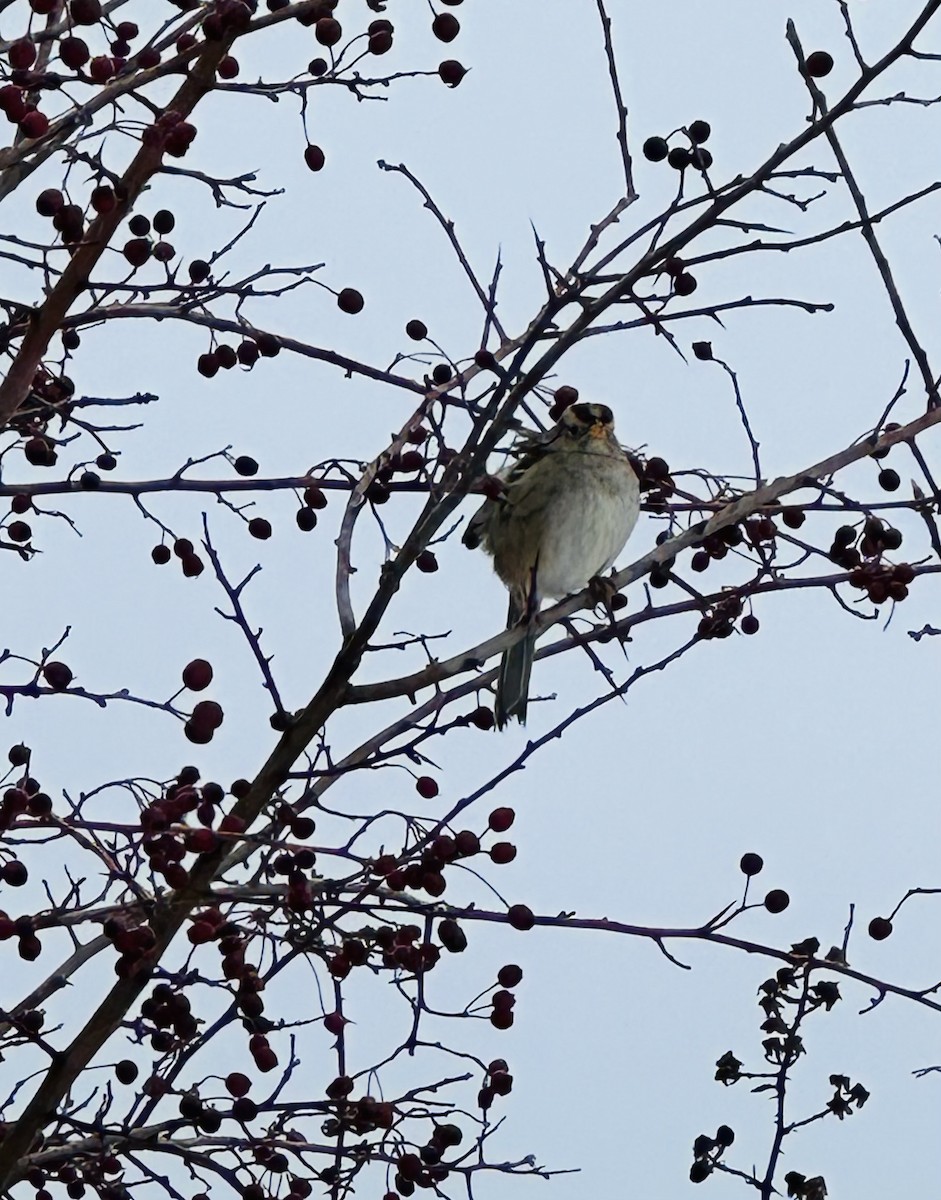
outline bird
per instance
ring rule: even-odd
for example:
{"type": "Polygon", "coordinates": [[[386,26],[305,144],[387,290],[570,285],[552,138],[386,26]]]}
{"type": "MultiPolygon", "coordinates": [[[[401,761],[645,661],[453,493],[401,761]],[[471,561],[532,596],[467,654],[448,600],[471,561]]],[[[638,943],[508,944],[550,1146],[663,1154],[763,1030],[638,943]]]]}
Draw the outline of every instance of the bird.
{"type": "Polygon", "coordinates": [[[509,591],[508,630],[525,623],[526,635],[504,651],[498,678],[494,716],[497,729],[503,729],[513,717],[525,725],[530,677],[535,645],[535,619],[543,598],[560,599],[584,587],[611,567],[634,529],[639,515],[640,481],[631,459],[615,438],[613,412],[606,404],[577,402],[564,409],[556,425],[546,433],[525,438],[512,449],[517,460],[499,476],[501,493],[485,500],[467,524],[462,540],[469,549],[483,548],[493,559],[494,570],[509,591]]]}

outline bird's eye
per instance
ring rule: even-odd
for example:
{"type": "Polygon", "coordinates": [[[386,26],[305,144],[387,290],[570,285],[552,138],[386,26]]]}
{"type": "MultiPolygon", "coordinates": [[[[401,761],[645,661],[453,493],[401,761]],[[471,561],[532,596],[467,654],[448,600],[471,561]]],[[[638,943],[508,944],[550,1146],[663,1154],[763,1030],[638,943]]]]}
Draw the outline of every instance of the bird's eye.
{"type": "Polygon", "coordinates": [[[579,423],[586,425],[591,425],[594,421],[594,414],[592,413],[590,405],[583,403],[572,405],[570,411],[579,423]]]}

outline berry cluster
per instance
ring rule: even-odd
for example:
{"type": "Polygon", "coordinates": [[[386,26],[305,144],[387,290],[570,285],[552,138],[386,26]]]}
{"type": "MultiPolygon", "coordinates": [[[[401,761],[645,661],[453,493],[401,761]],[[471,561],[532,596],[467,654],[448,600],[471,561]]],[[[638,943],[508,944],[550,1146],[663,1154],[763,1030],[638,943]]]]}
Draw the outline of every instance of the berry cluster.
{"type": "Polygon", "coordinates": [[[508,1063],[503,1059],[496,1059],[489,1064],[487,1070],[487,1077],[484,1084],[478,1094],[478,1106],[485,1111],[491,1107],[496,1096],[506,1096],[511,1092],[513,1084],[513,1077],[509,1072],[508,1063]]]}
{"type": "Polygon", "coordinates": [[[162,543],[154,547],[151,552],[151,558],[156,565],[163,565],[169,562],[174,554],[180,561],[184,577],[192,578],[199,576],[204,569],[204,563],[197,553],[191,540],[186,538],[177,538],[174,542],[172,548],[172,555],[170,546],[162,543]]]}
{"type": "MultiPolygon", "coordinates": [[[[228,370],[239,364],[247,369],[251,369],[260,357],[269,358],[276,357],[282,348],[277,337],[269,333],[260,332],[244,339],[235,347],[225,344],[216,346],[211,350],[200,355],[197,361],[197,369],[202,376],[209,378],[214,377],[220,369],[228,370]]],[[[188,269],[191,280],[195,285],[204,282],[211,275],[211,267],[203,260],[193,260],[188,269]]]]}
{"type": "Polygon", "coordinates": [[[653,136],[647,138],[643,145],[643,154],[650,162],[659,162],[666,159],[671,167],[681,172],[689,168],[704,172],[712,166],[713,159],[711,154],[703,145],[711,136],[711,126],[705,120],[694,120],[686,130],[677,131],[686,136],[689,146],[677,145],[670,147],[668,138],[653,136]]]}

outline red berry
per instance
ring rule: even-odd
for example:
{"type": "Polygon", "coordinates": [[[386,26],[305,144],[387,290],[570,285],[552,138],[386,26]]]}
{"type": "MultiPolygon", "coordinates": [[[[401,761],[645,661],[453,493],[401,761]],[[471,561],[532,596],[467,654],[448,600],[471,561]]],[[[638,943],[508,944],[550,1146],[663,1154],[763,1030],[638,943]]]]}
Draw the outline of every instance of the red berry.
{"type": "Polygon", "coordinates": [[[19,123],[20,129],[25,136],[32,139],[44,136],[49,127],[49,119],[37,109],[33,109],[25,114],[19,123]]]}
{"type": "Polygon", "coordinates": [[[515,810],[510,807],[499,807],[491,812],[488,822],[489,828],[493,831],[499,833],[504,832],[511,827],[515,819],[515,810]]]}
{"type": "Polygon", "coordinates": [[[480,842],[478,837],[473,831],[467,830],[461,830],[454,838],[455,847],[457,855],[461,857],[468,857],[473,856],[480,852],[480,842]]]}
{"type": "Polygon", "coordinates": [[[89,64],[88,69],[90,75],[95,82],[103,84],[109,81],[115,73],[116,67],[114,59],[108,56],[101,55],[92,58],[89,64]]]}
{"type": "Polygon", "coordinates": [[[85,41],[77,37],[66,37],[59,44],[59,56],[64,65],[73,70],[78,70],[86,64],[90,57],[90,51],[85,41]]]}
{"type": "Polygon", "coordinates": [[[209,686],[213,677],[213,670],[211,665],[208,661],[201,659],[195,659],[188,663],[182,673],[182,680],[185,687],[193,691],[200,691],[209,686]]]}
{"type": "Polygon", "coordinates": [[[196,127],[189,123],[180,121],[173,126],[167,136],[164,144],[166,153],[174,157],[183,157],[197,134],[196,127]]]}
{"type": "Polygon", "coordinates": [[[24,37],[13,42],[9,47],[7,52],[10,65],[14,70],[27,70],[35,61],[37,54],[35,42],[29,37],[24,37]]]}
{"type": "Polygon", "coordinates": [[[224,716],[221,706],[215,701],[204,700],[197,703],[194,708],[190,719],[196,726],[207,729],[214,730],[220,727],[223,722],[224,716]]]}
{"type": "Polygon", "coordinates": [[[458,86],[466,73],[466,70],[461,63],[456,60],[445,60],[439,64],[438,71],[439,76],[446,85],[453,88],[458,86]]]}
{"type": "Polygon", "coordinates": [[[535,917],[532,911],[528,906],[521,904],[517,904],[510,907],[507,914],[507,918],[510,925],[517,930],[524,931],[531,929],[535,923],[535,917]]]}
{"type": "Polygon", "coordinates": [[[369,52],[377,56],[385,54],[391,49],[393,42],[392,32],[384,29],[370,33],[368,39],[367,48],[369,52]]]}
{"type": "Polygon", "coordinates": [[[321,170],[325,164],[325,154],[321,147],[314,145],[308,145],[305,150],[304,155],[306,164],[310,170],[316,172],[321,170]]]}
{"type": "Polygon", "coordinates": [[[232,1072],[225,1078],[225,1086],[230,1095],[237,1097],[245,1096],[250,1091],[251,1083],[248,1077],[240,1072],[232,1072]]]}
{"type": "Polygon", "coordinates": [[[226,80],[234,78],[239,74],[239,64],[236,58],[230,55],[226,55],[220,62],[217,69],[219,77],[226,80]]]}
{"type": "Polygon", "coordinates": [[[73,673],[67,665],[61,662],[54,661],[45,664],[42,670],[43,677],[48,685],[55,691],[63,691],[68,687],[73,678],[73,673]]]}
{"type": "Polygon", "coordinates": [[[890,936],[893,930],[892,922],[886,918],[878,917],[872,920],[869,925],[868,930],[870,937],[876,940],[883,940],[890,936]]]}
{"type": "Polygon", "coordinates": [[[317,20],[315,27],[315,38],[321,44],[327,46],[334,46],[342,39],[342,28],[339,21],[331,17],[323,17],[317,20]]]}
{"type": "Polygon", "coordinates": [[[416,790],[421,797],[428,800],[432,799],[439,794],[439,787],[436,781],[432,778],[428,776],[422,776],[417,779],[415,784],[416,790]]]}
{"type": "Polygon", "coordinates": [[[73,24],[84,25],[92,25],[100,21],[102,16],[102,9],[100,0],[70,0],[69,7],[70,16],[73,24]]]}
{"type": "Polygon", "coordinates": [[[280,352],[281,346],[277,337],[269,332],[260,332],[255,335],[255,342],[262,357],[276,357],[280,352]]]}
{"type": "Polygon", "coordinates": [[[93,190],[90,199],[91,204],[97,213],[106,213],[112,211],[116,204],[116,197],[113,189],[107,185],[100,185],[93,190]]]}
{"type": "Polygon", "coordinates": [[[335,1036],[339,1036],[348,1022],[339,1012],[328,1013],[324,1018],[324,1026],[327,1031],[335,1036]]]}
{"type": "Polygon", "coordinates": [[[763,868],[764,863],[760,855],[753,853],[747,853],[740,859],[740,869],[742,873],[749,877],[757,875],[763,868]]]}
{"type": "Polygon", "coordinates": [[[27,106],[22,90],[11,84],[0,87],[0,108],[11,122],[18,122],[27,113],[27,106]]]}
{"type": "Polygon", "coordinates": [[[415,564],[417,569],[424,573],[435,573],[438,569],[438,563],[436,557],[432,551],[428,550],[424,550],[416,557],[415,564]]]}
{"type": "Polygon", "coordinates": [[[248,530],[251,536],[260,540],[265,540],[271,537],[272,528],[269,521],[261,517],[257,517],[250,520],[248,524],[248,530]]]}
{"type": "Polygon", "coordinates": [[[490,851],[491,861],[498,865],[503,865],[507,864],[515,859],[517,852],[517,848],[513,843],[507,842],[499,842],[494,844],[490,851]]]}
{"type": "Polygon", "coordinates": [[[28,881],[28,871],[25,865],[20,861],[15,859],[6,862],[0,870],[0,878],[11,887],[21,887],[28,881]]]}
{"type": "Polygon", "coordinates": [[[47,467],[54,466],[58,458],[54,448],[44,437],[36,436],[27,440],[23,448],[24,456],[31,465],[47,467]]]}
{"type": "Polygon", "coordinates": [[[128,240],[123,247],[123,254],[127,261],[135,268],[142,266],[149,258],[151,254],[151,245],[148,239],[141,237],[128,240]]]}
{"type": "Polygon", "coordinates": [[[168,546],[162,544],[154,547],[151,552],[151,557],[155,564],[160,565],[164,564],[170,561],[171,556],[171,552],[168,546]]]}
{"type": "Polygon", "coordinates": [[[192,853],[200,854],[213,852],[219,846],[219,839],[211,829],[205,827],[190,830],[186,835],[185,842],[187,850],[192,853]]]}
{"type": "Polygon", "coordinates": [[[40,193],[36,201],[36,210],[42,217],[53,217],[62,209],[65,203],[65,199],[61,190],[50,188],[40,193]]]}
{"type": "Polygon", "coordinates": [[[522,968],[515,964],[507,964],[500,969],[497,976],[498,982],[502,988],[512,988],[518,985],[521,981],[523,977],[523,973],[522,968]]]}

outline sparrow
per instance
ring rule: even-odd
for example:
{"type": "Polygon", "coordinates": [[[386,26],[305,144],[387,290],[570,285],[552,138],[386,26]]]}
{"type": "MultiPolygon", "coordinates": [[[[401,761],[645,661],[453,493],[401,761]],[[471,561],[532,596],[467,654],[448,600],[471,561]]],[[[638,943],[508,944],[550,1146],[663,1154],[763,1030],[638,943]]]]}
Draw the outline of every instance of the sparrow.
{"type": "Polygon", "coordinates": [[[469,521],[462,540],[471,550],[481,546],[493,559],[495,571],[509,591],[508,630],[525,623],[526,635],[503,653],[497,684],[495,718],[498,730],[504,728],[512,717],[525,724],[531,670],[535,645],[535,619],[543,598],[559,599],[582,588],[611,567],[635,527],[639,513],[639,480],[631,460],[615,438],[613,411],[605,404],[578,402],[565,409],[556,425],[546,434],[526,439],[514,447],[515,463],[499,476],[504,490],[495,498],[486,500],[469,521]]]}

